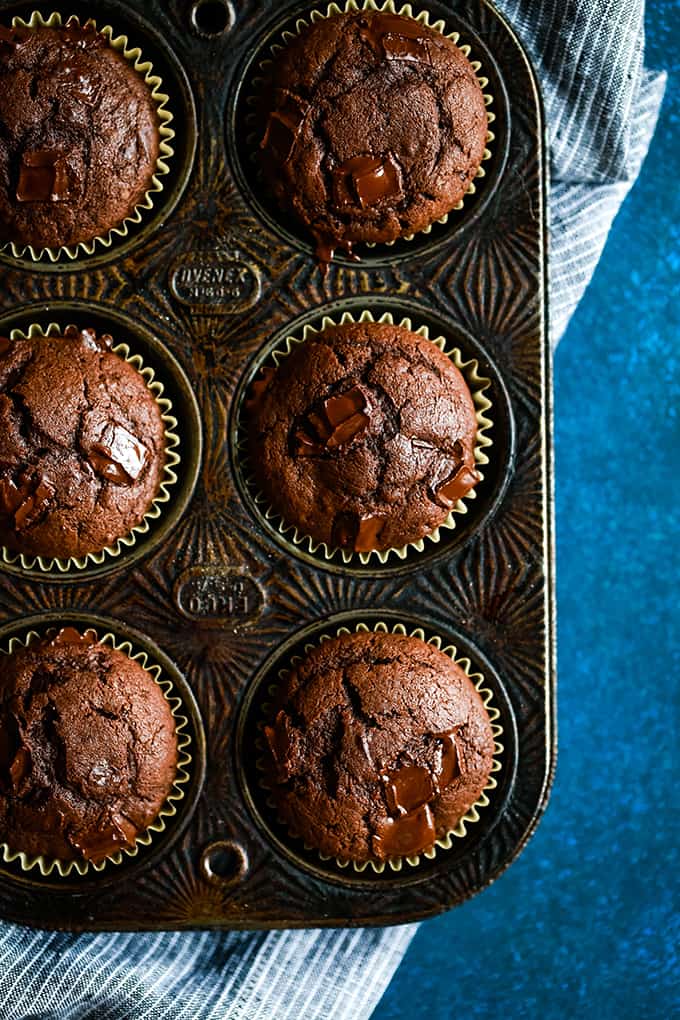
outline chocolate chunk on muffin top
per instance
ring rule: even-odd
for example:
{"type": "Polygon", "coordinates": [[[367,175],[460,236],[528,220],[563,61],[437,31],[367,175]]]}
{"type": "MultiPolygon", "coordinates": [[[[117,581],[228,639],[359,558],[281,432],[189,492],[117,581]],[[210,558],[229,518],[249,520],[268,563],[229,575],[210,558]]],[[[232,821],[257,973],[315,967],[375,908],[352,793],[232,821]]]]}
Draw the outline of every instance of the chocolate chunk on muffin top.
{"type": "Polygon", "coordinates": [[[417,854],[432,847],[436,841],[452,831],[486,787],[493,766],[494,742],[489,715],[479,694],[463,670],[447,655],[419,638],[379,632],[359,632],[324,641],[292,669],[275,698],[272,717],[264,732],[267,745],[266,774],[279,815],[293,833],[328,856],[360,862],[417,854]]]}
{"type": "Polygon", "coordinates": [[[55,249],[105,235],[132,213],[150,187],[159,152],[159,125],[156,103],[147,84],[125,57],[110,47],[105,37],[89,23],[82,27],[71,19],[64,27],[0,28],[0,241],[55,249]]]}
{"type": "Polygon", "coordinates": [[[263,99],[263,168],[279,204],[296,215],[317,239],[320,256],[327,259],[336,246],[350,252],[356,242],[387,242],[423,230],[459,204],[482,162],[487,136],[487,113],[482,90],[469,61],[452,40],[417,20],[392,14],[362,12],[317,20],[275,56],[271,82],[263,99]]]}
{"type": "Polygon", "coordinates": [[[301,344],[254,385],[248,420],[250,458],[257,483],[270,503],[288,525],[328,547],[360,552],[398,548],[425,537],[444,522],[454,505],[478,483],[474,452],[478,426],[472,396],[458,368],[432,342],[405,328],[384,323],[360,322],[328,327],[301,344]]]}
{"type": "Polygon", "coordinates": [[[177,735],[172,712],[160,686],[139,663],[118,650],[98,642],[95,634],[66,627],[60,632],[0,658],[0,837],[12,850],[59,860],[85,859],[98,862],[134,841],[155,820],[174,784],[177,764],[177,735]]]}
{"type": "Polygon", "coordinates": [[[165,427],[157,402],[138,371],[111,350],[111,336],[98,337],[93,330],[68,327],[63,336],[37,336],[12,340],[0,337],[0,544],[13,552],[56,558],[80,557],[114,544],[141,522],[157,494],[165,460],[165,427]]]}

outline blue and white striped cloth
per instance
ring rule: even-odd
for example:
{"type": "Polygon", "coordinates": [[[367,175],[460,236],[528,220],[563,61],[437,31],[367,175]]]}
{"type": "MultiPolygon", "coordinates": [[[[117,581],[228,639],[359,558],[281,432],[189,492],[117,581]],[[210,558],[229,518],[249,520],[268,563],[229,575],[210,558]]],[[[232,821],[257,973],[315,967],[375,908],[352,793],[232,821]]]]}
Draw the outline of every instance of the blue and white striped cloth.
{"type": "MultiPolygon", "coordinates": [[[[414,934],[415,926],[392,929],[215,934],[203,933],[66,935],[0,925],[0,1020],[118,1020],[224,1018],[232,1020],[363,1020],[371,1015],[414,934]]],[[[644,0],[608,0],[606,7],[592,0],[499,0],[499,5],[526,44],[542,82],[552,150],[551,229],[552,341],[557,344],[594,271],[613,219],[638,174],[653,132],[665,84],[665,76],[644,70],[644,0]]]]}

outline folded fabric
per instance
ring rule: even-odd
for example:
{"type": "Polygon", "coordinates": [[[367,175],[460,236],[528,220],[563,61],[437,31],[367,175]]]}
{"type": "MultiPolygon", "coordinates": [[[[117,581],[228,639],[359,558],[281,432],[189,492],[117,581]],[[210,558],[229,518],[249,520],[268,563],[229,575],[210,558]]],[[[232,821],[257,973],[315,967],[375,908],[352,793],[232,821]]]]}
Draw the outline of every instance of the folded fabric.
{"type": "MultiPolygon", "coordinates": [[[[361,1020],[370,1016],[408,946],[417,926],[388,929],[254,933],[190,933],[74,935],[36,932],[10,925],[0,925],[0,1016],[5,1020],[39,1020],[194,1018],[361,1020]]],[[[520,35],[536,67],[544,96],[552,159],[550,268],[552,341],[557,344],[596,267],[614,217],[640,169],[653,133],[666,78],[644,70],[644,3],[640,0],[608,0],[606,15],[593,0],[503,0],[498,4],[520,35]]]]}

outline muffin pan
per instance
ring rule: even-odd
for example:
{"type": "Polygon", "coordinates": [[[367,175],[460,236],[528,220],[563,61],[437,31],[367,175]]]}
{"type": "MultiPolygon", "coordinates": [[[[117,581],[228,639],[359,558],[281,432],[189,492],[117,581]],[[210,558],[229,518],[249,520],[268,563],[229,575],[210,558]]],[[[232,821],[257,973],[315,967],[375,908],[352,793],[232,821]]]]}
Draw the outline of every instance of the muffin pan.
{"type": "MultiPolygon", "coordinates": [[[[545,159],[541,106],[533,74],[513,32],[485,0],[420,4],[469,44],[488,78],[495,116],[492,156],[460,211],[415,240],[363,249],[358,264],[339,257],[323,278],[307,240],[272,204],[253,169],[246,122],[255,71],[275,38],[314,4],[191,0],[114,2],[97,5],[97,18],[138,43],[162,76],[174,117],[176,153],[164,192],[142,223],[108,250],[74,261],[35,263],[0,252],[0,332],[53,322],[91,326],[138,350],[168,391],[179,426],[181,466],[171,500],[148,534],[114,561],[53,576],[4,565],[0,571],[0,645],[11,637],[68,623],[109,631],[160,664],[182,697],[195,753],[188,792],[162,835],[134,858],[94,876],[43,877],[0,862],[0,917],[21,923],[78,930],[305,927],[396,923],[433,915],[476,893],[507,868],[531,835],[547,800],[555,757],[551,406],[546,297],[545,159]],[[345,563],[313,555],[266,524],[249,494],[239,450],[239,413],[247,386],[281,340],[324,318],[364,310],[412,320],[447,338],[491,380],[492,444],[476,498],[441,540],[398,560],[345,563]],[[357,873],[305,851],[281,830],[257,782],[255,732],[268,682],[309,641],[362,621],[398,623],[452,643],[485,676],[503,727],[503,763],[488,806],[453,846],[407,870],[357,873]]],[[[16,14],[28,17],[36,5],[0,3],[3,24],[16,14]]],[[[88,5],[54,3],[39,9],[87,16],[88,5]]]]}

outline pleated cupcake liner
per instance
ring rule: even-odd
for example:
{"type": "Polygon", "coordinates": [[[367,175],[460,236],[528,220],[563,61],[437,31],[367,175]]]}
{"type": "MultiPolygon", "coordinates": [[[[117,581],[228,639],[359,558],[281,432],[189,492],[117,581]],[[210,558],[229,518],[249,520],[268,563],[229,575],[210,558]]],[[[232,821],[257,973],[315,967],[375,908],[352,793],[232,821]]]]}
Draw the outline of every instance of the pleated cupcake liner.
{"type": "MultiPolygon", "coordinates": [[[[365,12],[395,15],[412,19],[437,32],[454,43],[463,55],[468,59],[480,86],[487,109],[487,129],[486,144],[482,158],[482,164],[491,159],[495,135],[490,126],[495,120],[495,113],[488,108],[494,103],[493,95],[487,91],[489,80],[482,72],[482,63],[476,59],[471,59],[472,48],[468,43],[460,44],[461,33],[454,31],[449,33],[444,19],[433,19],[428,10],[420,10],[415,14],[411,4],[399,5],[390,0],[378,3],[373,0],[348,0],[343,4],[331,3],[324,9],[313,8],[306,17],[301,17],[296,21],[294,31],[284,30],[270,46],[270,55],[259,63],[260,74],[253,79],[255,93],[246,97],[246,103],[253,108],[258,106],[261,94],[271,78],[271,71],[278,53],[316,22],[345,14],[352,14],[365,12]]],[[[420,235],[430,235],[435,225],[447,225],[452,213],[462,210],[466,198],[475,194],[477,190],[475,182],[485,177],[487,172],[481,164],[475,175],[475,180],[470,181],[466,193],[450,211],[421,230],[386,242],[361,242],[366,248],[375,249],[384,246],[391,249],[398,241],[411,242],[420,235]]],[[[257,117],[254,111],[246,117],[246,127],[254,129],[245,138],[251,154],[252,162],[259,167],[258,150],[260,139],[257,132],[257,117]]]]}
{"type": "MultiPolygon", "coordinates": [[[[491,803],[490,795],[498,786],[497,774],[502,770],[503,745],[500,741],[504,728],[499,724],[500,712],[494,705],[492,691],[487,687],[483,674],[473,670],[472,661],[466,657],[458,657],[457,648],[438,635],[427,637],[423,628],[408,629],[401,623],[391,624],[381,621],[369,624],[360,621],[352,627],[341,626],[331,634],[321,634],[317,640],[308,642],[301,653],[291,657],[289,665],[278,672],[278,682],[268,685],[267,692],[273,699],[287,679],[291,671],[312,651],[325,642],[350,633],[383,633],[414,637],[426,642],[445,654],[464,671],[481,697],[490,720],[494,741],[494,753],[490,776],[480,796],[459,820],[456,826],[437,839],[432,848],[415,855],[392,857],[384,861],[372,860],[361,862],[326,855],[305,841],[278,813],[276,802],[272,795],[267,798],[267,806],[276,813],[277,821],[292,840],[301,842],[305,850],[315,852],[323,863],[332,861],[341,869],[350,869],[359,874],[369,870],[380,876],[388,869],[398,874],[404,867],[417,868],[423,858],[431,862],[440,850],[448,850],[456,846],[455,841],[466,836],[469,827],[480,820],[480,812],[491,803]]],[[[268,771],[263,736],[257,736],[256,741],[257,758],[255,762],[261,788],[271,794],[271,786],[267,780],[268,771]]],[[[262,706],[262,718],[256,725],[261,734],[272,713],[272,702],[266,700],[262,706]]]]}
{"type": "MultiPolygon", "coordinates": [[[[476,499],[476,493],[474,488],[455,504],[443,522],[430,533],[422,538],[398,548],[357,553],[331,547],[325,543],[317,541],[283,519],[259,488],[250,463],[245,409],[242,402],[238,422],[238,453],[242,465],[245,483],[256,509],[268,524],[295,547],[304,547],[312,556],[320,552],[324,560],[332,561],[340,554],[345,565],[359,562],[364,566],[376,559],[383,565],[392,557],[404,560],[411,550],[423,553],[427,542],[437,544],[441,539],[441,532],[456,529],[456,516],[468,512],[466,501],[476,499]]],[[[271,363],[277,367],[297,347],[329,327],[351,323],[369,322],[403,327],[430,341],[451,360],[463,376],[472,396],[478,426],[474,452],[475,463],[481,481],[485,477],[479,468],[490,463],[486,451],[494,442],[487,434],[494,424],[487,414],[493,406],[486,393],[492,381],[480,375],[478,359],[465,360],[459,347],[450,347],[442,335],[431,340],[429,328],[424,324],[414,328],[411,318],[405,317],[397,321],[389,311],[376,319],[371,311],[363,310],[356,316],[347,311],[337,319],[329,315],[323,316],[320,328],[306,325],[301,336],[288,335],[283,346],[273,351],[265,364],[271,363]]]]}
{"type": "MultiPolygon", "coordinates": [[[[90,26],[107,40],[109,46],[123,56],[143,79],[148,86],[156,107],[159,127],[159,153],[156,163],[156,170],[142,199],[122,222],[109,229],[107,233],[73,245],[65,245],[55,248],[23,245],[10,241],[0,245],[0,252],[9,251],[14,258],[21,259],[27,257],[34,261],[47,260],[54,263],[63,258],[73,260],[95,254],[98,248],[109,249],[115,240],[128,237],[131,227],[142,222],[145,213],[153,208],[157,197],[164,189],[163,178],[171,171],[168,162],[174,155],[173,141],[176,131],[170,126],[174,116],[167,107],[169,96],[162,91],[163,85],[161,77],[153,73],[153,64],[144,58],[139,47],[130,45],[128,37],[122,34],[116,35],[114,30],[109,24],[99,29],[94,18],[88,18],[82,27],[90,26]]],[[[59,12],[53,12],[46,18],[38,11],[34,11],[27,21],[19,16],[12,17],[12,28],[56,28],[72,25],[80,27],[82,23],[76,14],[64,19],[59,12]]]]}
{"type": "MultiPolygon", "coordinates": [[[[133,859],[149,847],[157,836],[165,831],[169,821],[177,815],[179,803],[185,798],[185,788],[191,777],[190,769],[193,762],[191,751],[192,739],[189,730],[189,719],[185,714],[182,699],[177,695],[174,684],[164,676],[160,665],[153,662],[144,650],[135,650],[131,642],[120,639],[108,631],[102,636],[91,626],[80,633],[93,636],[98,643],[112,647],[140,664],[161,689],[174,719],[177,739],[178,757],[176,773],[172,788],[156,818],[136,839],[132,846],[122,848],[99,862],[89,861],[82,859],[62,860],[43,855],[30,855],[4,842],[0,842],[0,858],[7,864],[18,862],[22,870],[28,873],[37,869],[44,878],[57,875],[61,878],[67,878],[75,873],[82,877],[93,871],[100,873],[108,866],[118,866],[128,859],[133,859]]],[[[2,655],[11,655],[21,648],[25,648],[53,633],[53,629],[44,634],[31,630],[23,638],[11,637],[5,645],[0,648],[0,664],[2,655]]]]}
{"type": "MultiPolygon", "coordinates": [[[[111,350],[134,368],[141,375],[160,410],[165,429],[165,461],[158,491],[143,518],[128,534],[117,539],[115,544],[80,557],[58,558],[19,553],[0,545],[0,565],[19,566],[25,570],[38,570],[48,574],[62,575],[72,571],[83,570],[92,565],[100,566],[108,559],[118,557],[126,550],[135,546],[139,538],[148,533],[153,522],[160,518],[164,508],[171,498],[171,490],[178,480],[176,469],[180,462],[179,452],[180,438],[176,431],[179,422],[173,413],[173,404],[165,394],[165,386],[156,379],[154,369],[145,365],[142,356],[132,352],[127,342],[114,345],[111,350]]],[[[45,330],[40,324],[31,324],[26,331],[14,328],[9,335],[11,340],[64,335],[64,330],[58,323],[50,323],[45,330]]]]}

